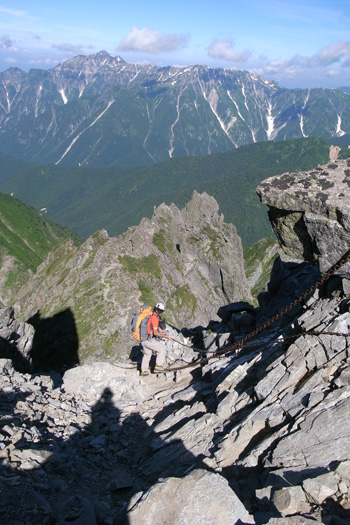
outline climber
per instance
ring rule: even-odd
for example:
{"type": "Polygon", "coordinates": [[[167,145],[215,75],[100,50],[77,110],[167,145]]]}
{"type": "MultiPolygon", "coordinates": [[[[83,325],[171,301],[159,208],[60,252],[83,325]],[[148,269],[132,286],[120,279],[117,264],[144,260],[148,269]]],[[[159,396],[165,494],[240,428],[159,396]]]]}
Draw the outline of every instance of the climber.
{"type": "Polygon", "coordinates": [[[155,352],[156,356],[156,364],[154,368],[154,373],[165,371],[166,355],[166,347],[159,339],[165,339],[172,340],[171,336],[160,326],[160,316],[165,310],[163,303],[157,303],[153,310],[153,312],[150,316],[147,323],[147,339],[141,341],[143,356],[141,364],[141,376],[145,376],[149,375],[148,369],[152,353],[155,352]]]}

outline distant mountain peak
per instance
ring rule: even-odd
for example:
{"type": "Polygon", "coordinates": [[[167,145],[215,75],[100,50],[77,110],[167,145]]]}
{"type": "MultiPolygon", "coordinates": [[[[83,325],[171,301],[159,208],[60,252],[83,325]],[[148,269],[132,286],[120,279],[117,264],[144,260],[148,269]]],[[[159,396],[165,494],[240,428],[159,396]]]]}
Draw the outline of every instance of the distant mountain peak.
{"type": "Polygon", "coordinates": [[[52,70],[71,69],[73,65],[74,68],[85,67],[88,65],[94,64],[100,66],[108,65],[109,66],[113,66],[127,63],[119,56],[114,56],[103,50],[102,50],[97,53],[89,55],[79,55],[72,58],[66,61],[55,66],[52,70]]]}
{"type": "Polygon", "coordinates": [[[222,152],[256,142],[317,136],[328,139],[347,136],[350,131],[350,100],[348,94],[339,90],[306,89],[289,90],[248,71],[218,68],[214,69],[200,65],[183,67],[128,63],[122,58],[102,50],[94,54],[77,56],[49,70],[33,70],[27,73],[12,69],[0,74],[0,119],[1,135],[0,152],[34,162],[53,163],[68,167],[79,166],[97,166],[149,164],[181,156],[199,156],[222,152]]]}
{"type": "Polygon", "coordinates": [[[87,55],[86,58],[88,61],[89,59],[96,60],[106,61],[109,63],[121,63],[125,64],[127,63],[123,58],[118,55],[112,55],[107,52],[103,50],[91,55],[87,55]]]}

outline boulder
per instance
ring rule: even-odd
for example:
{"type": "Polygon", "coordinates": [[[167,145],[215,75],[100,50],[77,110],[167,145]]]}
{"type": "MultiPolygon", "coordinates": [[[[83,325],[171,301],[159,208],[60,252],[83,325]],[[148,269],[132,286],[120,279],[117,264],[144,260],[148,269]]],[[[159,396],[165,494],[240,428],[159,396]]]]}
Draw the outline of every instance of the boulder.
{"type": "MultiPolygon", "coordinates": [[[[257,188],[257,192],[262,203],[268,206],[270,221],[281,246],[287,258],[300,261],[308,261],[318,266],[322,274],[328,270],[343,255],[350,243],[350,203],[348,198],[350,182],[350,159],[333,162],[308,172],[287,173],[264,180],[257,188]]],[[[339,269],[338,274],[348,279],[350,278],[350,262],[339,269]]]]}
{"type": "Polygon", "coordinates": [[[198,469],[182,478],[168,478],[156,484],[138,501],[131,501],[128,510],[127,517],[129,525],[163,525],[167,523],[174,525],[188,524],[195,525],[211,525],[216,522],[222,525],[229,525],[240,522],[251,524],[255,523],[254,519],[247,511],[223,477],[218,474],[198,469]]]}

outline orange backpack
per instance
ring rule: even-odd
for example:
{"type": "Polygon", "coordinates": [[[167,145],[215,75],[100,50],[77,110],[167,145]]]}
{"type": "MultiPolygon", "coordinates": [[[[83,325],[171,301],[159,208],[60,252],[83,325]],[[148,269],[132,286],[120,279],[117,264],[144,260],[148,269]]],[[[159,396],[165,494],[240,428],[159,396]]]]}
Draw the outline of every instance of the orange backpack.
{"type": "Polygon", "coordinates": [[[140,342],[148,337],[147,330],[147,323],[149,318],[153,312],[153,307],[146,305],[140,306],[140,311],[133,316],[131,323],[132,337],[140,342]]]}

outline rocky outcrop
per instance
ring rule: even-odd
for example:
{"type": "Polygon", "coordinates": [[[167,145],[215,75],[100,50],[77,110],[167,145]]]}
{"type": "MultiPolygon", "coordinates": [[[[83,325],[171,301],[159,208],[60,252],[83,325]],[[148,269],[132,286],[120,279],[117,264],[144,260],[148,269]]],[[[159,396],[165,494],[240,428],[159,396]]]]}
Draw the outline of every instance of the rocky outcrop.
{"type": "Polygon", "coordinates": [[[339,155],[341,151],[341,149],[339,146],[331,145],[330,149],[329,158],[330,162],[334,162],[338,160],[339,155]]]}
{"type": "MultiPolygon", "coordinates": [[[[302,261],[309,261],[318,266],[322,273],[329,269],[350,246],[350,203],[349,198],[350,176],[350,159],[334,162],[309,172],[295,173],[286,173],[280,176],[267,179],[257,188],[257,192],[262,202],[269,207],[269,215],[271,223],[281,246],[287,256],[292,259],[302,261]]],[[[341,267],[340,275],[350,278],[350,264],[341,267]]]]}
{"type": "MultiPolygon", "coordinates": [[[[259,298],[258,308],[243,300],[220,304],[216,317],[204,328],[196,326],[185,333],[192,339],[180,339],[186,346],[168,351],[169,369],[164,373],[141,377],[136,369],[141,355],[131,356],[129,360],[96,361],[69,368],[62,376],[54,372],[30,374],[15,370],[10,354],[0,361],[1,411],[0,444],[2,499],[0,518],[3,523],[112,524],[142,524],[244,523],[277,525],[318,523],[344,525],[350,522],[350,418],[350,301],[345,264],[321,283],[319,268],[306,261],[298,262],[294,253],[293,261],[276,258],[267,290],[259,298]]],[[[160,254],[167,239],[179,240],[195,233],[199,246],[211,246],[210,237],[202,236],[205,213],[194,219],[190,230],[180,228],[189,209],[174,212],[178,220],[169,227],[170,237],[160,235],[154,220],[152,234],[143,241],[156,240],[160,254]]],[[[142,245],[142,237],[133,229],[122,238],[131,246],[126,253],[131,258],[142,245]]],[[[194,245],[186,251],[186,262],[196,260],[203,265],[194,245]]],[[[155,215],[165,224],[172,207],[161,207],[155,215]]],[[[76,252],[74,262],[84,261],[83,252],[76,252]]],[[[222,222],[219,216],[209,213],[210,220],[222,222]]],[[[317,209],[310,192],[310,209],[317,209]]],[[[90,243],[102,242],[100,233],[90,243]]],[[[179,243],[178,254],[184,253],[183,244],[179,243]]],[[[309,260],[317,260],[318,250],[309,260]]],[[[146,234],[153,225],[147,222],[146,234]]],[[[12,310],[7,317],[14,322],[12,310]]],[[[105,246],[111,240],[105,235],[105,246]]]]}
{"type": "MultiPolygon", "coordinates": [[[[1,360],[1,427],[0,436],[1,480],[5,487],[0,517],[4,523],[12,523],[14,518],[23,523],[132,524],[155,523],[213,523],[213,512],[218,523],[310,523],[314,520],[324,523],[348,523],[350,514],[350,425],[348,414],[350,406],[349,357],[350,299],[329,282],[330,294],[321,296],[318,290],[291,315],[274,323],[251,342],[245,344],[237,356],[231,352],[215,358],[215,351],[229,333],[233,340],[243,338],[233,327],[235,316],[251,314],[247,304],[221,311],[223,319],[212,326],[212,333],[203,333],[207,359],[199,365],[194,362],[199,354],[187,348],[176,362],[169,361],[171,371],[140,378],[136,366],[139,356],[128,363],[95,362],[66,370],[63,379],[57,374],[23,374],[15,370],[8,359],[1,360]]],[[[304,270],[296,265],[290,270],[289,283],[302,282],[304,270]]],[[[289,284],[284,277],[280,282],[281,288],[289,284]]]]}
{"type": "Polygon", "coordinates": [[[218,205],[213,197],[195,192],[191,200],[183,210],[163,204],[156,209],[151,219],[143,219],[137,227],[131,228],[123,235],[111,239],[105,231],[97,232],[78,248],[70,241],[58,247],[38,269],[36,274],[18,294],[15,306],[18,317],[22,319],[35,318],[37,328],[44,328],[43,323],[50,319],[55,320],[58,313],[63,311],[67,312],[64,330],[71,342],[71,355],[79,353],[76,362],[80,362],[108,359],[129,355],[132,345],[130,325],[133,313],[143,304],[155,305],[159,300],[166,305],[166,320],[179,331],[184,327],[201,325],[206,326],[222,304],[251,298],[244,271],[242,245],[234,226],[224,222],[223,216],[218,214],[218,205]]]}
{"type": "Polygon", "coordinates": [[[253,517],[247,511],[226,480],[221,475],[201,469],[197,469],[182,478],[173,477],[153,486],[147,494],[139,502],[130,501],[128,512],[128,524],[137,525],[141,523],[145,525],[163,525],[167,523],[187,523],[193,525],[201,525],[205,523],[219,523],[223,525],[231,525],[238,522],[242,522],[246,524],[254,523],[253,517]]]}
{"type": "Polygon", "coordinates": [[[0,308],[0,356],[12,359],[14,365],[17,370],[25,372],[30,372],[32,369],[32,362],[30,353],[33,346],[34,334],[34,330],[33,326],[25,322],[16,320],[14,310],[12,307],[0,308]]]}

